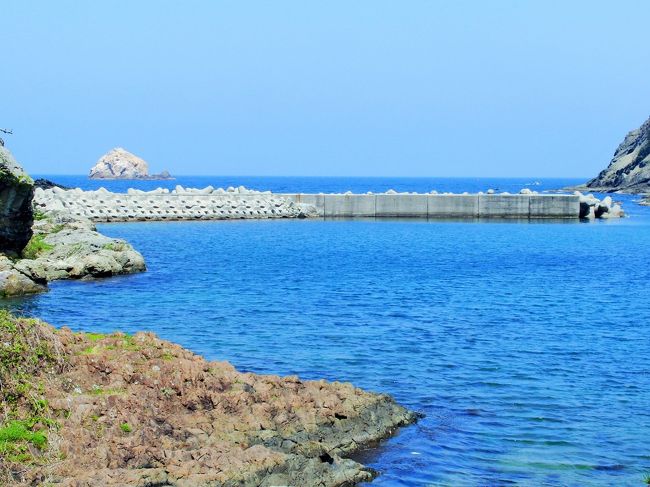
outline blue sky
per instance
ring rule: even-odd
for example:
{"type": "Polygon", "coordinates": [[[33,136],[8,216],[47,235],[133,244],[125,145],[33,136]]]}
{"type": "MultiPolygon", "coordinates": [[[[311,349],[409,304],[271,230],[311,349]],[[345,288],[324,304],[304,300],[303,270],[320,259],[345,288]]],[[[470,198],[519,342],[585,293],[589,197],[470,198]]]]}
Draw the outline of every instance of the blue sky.
{"type": "Polygon", "coordinates": [[[590,177],[605,166],[625,133],[641,124],[650,114],[649,90],[650,68],[647,38],[650,1],[435,1],[331,0],[326,2],[288,1],[21,1],[1,0],[0,127],[13,128],[15,135],[6,137],[10,149],[31,173],[83,174],[110,148],[120,145],[146,159],[154,171],[166,168],[177,174],[355,176],[489,176],[590,177]]]}

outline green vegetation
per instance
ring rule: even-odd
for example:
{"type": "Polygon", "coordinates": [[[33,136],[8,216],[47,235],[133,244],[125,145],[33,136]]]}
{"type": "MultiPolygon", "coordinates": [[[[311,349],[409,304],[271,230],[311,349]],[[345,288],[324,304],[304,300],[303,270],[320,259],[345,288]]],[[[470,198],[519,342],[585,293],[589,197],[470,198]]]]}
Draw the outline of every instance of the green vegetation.
{"type": "Polygon", "coordinates": [[[34,220],[39,221],[47,219],[47,215],[43,212],[39,210],[35,210],[33,213],[33,216],[34,220]]]}
{"type": "Polygon", "coordinates": [[[28,445],[30,444],[41,450],[47,445],[47,438],[45,434],[40,431],[32,431],[33,425],[27,421],[14,420],[9,422],[4,427],[0,428],[0,455],[14,456],[14,461],[24,462],[32,458],[28,453],[28,445]]]}
{"type": "Polygon", "coordinates": [[[58,424],[44,395],[47,376],[60,374],[66,366],[65,357],[61,356],[54,330],[34,319],[16,318],[6,311],[0,309],[0,383],[2,387],[0,398],[0,410],[2,414],[0,421],[0,485],[6,477],[6,468],[11,463],[38,463],[43,462],[48,438],[47,433],[58,428],[58,424]]]}
{"type": "Polygon", "coordinates": [[[86,332],[82,334],[92,342],[96,342],[103,339],[108,335],[100,333],[98,333],[86,332]]]}
{"type": "Polygon", "coordinates": [[[129,433],[132,431],[132,427],[127,423],[122,423],[120,426],[121,430],[125,433],[129,433]]]}
{"type": "Polygon", "coordinates": [[[117,242],[112,242],[105,244],[102,248],[107,250],[116,251],[121,251],[125,250],[125,248],[124,244],[117,242]]]}
{"type": "Polygon", "coordinates": [[[123,394],[125,391],[122,389],[116,388],[112,388],[104,389],[94,384],[92,388],[89,392],[89,394],[101,396],[106,395],[114,395],[123,394]]]}
{"type": "Polygon", "coordinates": [[[61,224],[56,224],[58,225],[54,225],[50,233],[53,234],[58,233],[64,229],[65,227],[65,225],[61,224]]]}
{"type": "Polygon", "coordinates": [[[25,248],[22,253],[23,257],[27,259],[34,259],[38,257],[42,252],[53,249],[54,247],[44,241],[46,234],[37,234],[32,237],[25,248]]]}
{"type": "Polygon", "coordinates": [[[648,485],[650,485],[650,473],[645,473],[643,477],[643,482],[648,485]]]}

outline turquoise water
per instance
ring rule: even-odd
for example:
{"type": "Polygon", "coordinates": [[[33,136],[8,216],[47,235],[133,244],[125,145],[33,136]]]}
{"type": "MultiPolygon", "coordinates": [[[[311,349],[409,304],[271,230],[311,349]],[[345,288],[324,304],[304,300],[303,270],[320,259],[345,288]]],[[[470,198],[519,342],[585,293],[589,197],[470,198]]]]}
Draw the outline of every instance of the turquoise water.
{"type": "Polygon", "coordinates": [[[379,448],[360,453],[359,458],[383,473],[372,485],[388,486],[455,485],[642,485],[644,473],[650,472],[650,286],[650,209],[634,205],[631,197],[621,197],[632,218],[591,223],[340,220],[305,220],[111,224],[99,226],[104,234],[127,239],[146,256],[148,273],[98,281],[53,283],[48,294],[11,302],[11,307],[81,331],[151,330],[212,359],[228,359],[241,370],[350,381],[361,387],[392,394],[400,403],[427,415],[419,424],[406,428],[379,448]]]}

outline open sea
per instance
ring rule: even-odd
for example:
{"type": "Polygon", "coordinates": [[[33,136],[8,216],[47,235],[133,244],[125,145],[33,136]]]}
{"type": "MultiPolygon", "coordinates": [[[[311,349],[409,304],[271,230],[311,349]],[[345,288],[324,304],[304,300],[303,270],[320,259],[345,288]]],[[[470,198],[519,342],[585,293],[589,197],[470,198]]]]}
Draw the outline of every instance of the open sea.
{"type": "MultiPolygon", "coordinates": [[[[636,196],[618,196],[630,218],[597,222],[385,220],[265,220],[99,224],[101,233],[126,239],[146,257],[148,273],[95,281],[52,283],[50,293],[3,303],[25,314],[37,316],[55,325],[96,332],[150,330],[211,359],[228,360],[240,370],[273,374],[297,374],[303,378],[349,381],[360,387],[391,394],[402,404],[427,416],[378,447],[355,457],[383,473],[372,486],[581,486],[590,485],[641,486],[650,469],[650,208],[635,204],[636,196]]],[[[239,186],[283,192],[446,191],[496,190],[515,192],[524,187],[541,191],[576,184],[579,180],[515,179],[184,177],[174,181],[91,181],[79,176],[49,176],[64,185],[124,191],[128,188],[239,186]]]]}

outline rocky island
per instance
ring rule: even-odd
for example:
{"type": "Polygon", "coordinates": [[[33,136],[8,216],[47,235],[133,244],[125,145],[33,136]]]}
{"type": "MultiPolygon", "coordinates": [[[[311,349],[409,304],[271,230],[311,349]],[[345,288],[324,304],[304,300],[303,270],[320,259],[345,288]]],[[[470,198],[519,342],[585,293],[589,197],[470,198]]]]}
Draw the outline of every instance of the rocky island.
{"type": "Polygon", "coordinates": [[[594,178],[578,189],[585,189],[598,192],[645,193],[650,191],[650,118],[638,128],[629,132],[616,150],[614,155],[607,168],[594,178]]]}
{"type": "Polygon", "coordinates": [[[149,174],[147,162],[122,148],[118,147],[113,149],[99,159],[95,166],[90,170],[89,179],[129,179],[152,180],[168,180],[173,178],[166,170],[158,174],[149,174]]]}

